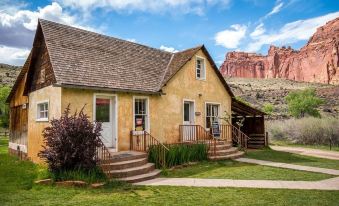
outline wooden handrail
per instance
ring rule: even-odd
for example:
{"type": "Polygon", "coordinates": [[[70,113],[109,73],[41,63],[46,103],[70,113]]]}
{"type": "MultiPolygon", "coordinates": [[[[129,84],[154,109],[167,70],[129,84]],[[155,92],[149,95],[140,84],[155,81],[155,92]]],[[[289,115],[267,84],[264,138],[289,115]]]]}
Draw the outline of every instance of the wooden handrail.
{"type": "Polygon", "coordinates": [[[156,160],[155,164],[157,165],[161,165],[162,168],[166,168],[166,152],[170,150],[156,138],[146,131],[141,131],[135,132],[137,131],[131,131],[130,140],[130,150],[145,152],[149,152],[149,150],[152,146],[156,146],[157,148],[156,150],[158,159],[156,160]]]}
{"type": "Polygon", "coordinates": [[[198,143],[204,143],[208,145],[208,149],[212,151],[215,156],[216,152],[216,143],[217,139],[213,137],[213,135],[203,127],[200,125],[179,125],[179,141],[183,143],[189,143],[193,144],[198,143]]]}

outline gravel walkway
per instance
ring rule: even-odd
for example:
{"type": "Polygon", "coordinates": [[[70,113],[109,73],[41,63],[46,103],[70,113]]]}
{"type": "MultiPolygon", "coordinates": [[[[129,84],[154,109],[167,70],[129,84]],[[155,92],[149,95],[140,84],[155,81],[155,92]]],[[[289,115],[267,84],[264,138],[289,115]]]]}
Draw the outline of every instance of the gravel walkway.
{"type": "Polygon", "coordinates": [[[142,182],[136,183],[136,185],[155,186],[178,186],[201,187],[229,187],[252,188],[261,188],[284,189],[291,189],[314,190],[339,190],[339,177],[318,181],[284,181],[262,180],[243,180],[221,179],[210,179],[188,178],[158,178],[142,182]]]}
{"type": "Polygon", "coordinates": [[[274,167],[291,169],[296,170],[306,171],[311,172],[322,173],[326,174],[335,175],[339,176],[339,170],[322,168],[308,166],[304,166],[292,164],[277,162],[267,161],[254,159],[246,158],[239,158],[234,160],[236,160],[236,161],[248,163],[261,165],[274,167]]]}
{"type": "Polygon", "coordinates": [[[333,151],[326,151],[317,149],[313,149],[300,147],[296,147],[278,146],[269,146],[274,150],[286,152],[299,154],[303,155],[316,157],[330,159],[335,160],[339,160],[339,152],[333,151]]]}
{"type": "MultiPolygon", "coordinates": [[[[168,186],[178,186],[201,187],[229,187],[252,188],[261,188],[284,189],[291,189],[314,190],[339,190],[339,177],[338,177],[328,179],[319,181],[292,181],[270,180],[244,180],[222,179],[212,179],[190,178],[158,178],[142,182],[136,183],[136,185],[157,186],[165,185],[168,186]]],[[[321,168],[305,166],[276,162],[267,161],[245,158],[239,158],[235,160],[237,161],[274,167],[275,167],[314,172],[335,175],[339,175],[339,170],[321,168]]]]}

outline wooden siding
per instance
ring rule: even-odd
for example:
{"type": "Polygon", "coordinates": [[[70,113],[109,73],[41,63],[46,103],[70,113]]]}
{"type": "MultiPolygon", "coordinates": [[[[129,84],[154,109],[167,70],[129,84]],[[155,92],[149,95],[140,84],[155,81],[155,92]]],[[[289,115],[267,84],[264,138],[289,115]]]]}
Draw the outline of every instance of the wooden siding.
{"type": "Polygon", "coordinates": [[[11,142],[23,145],[27,145],[27,139],[28,119],[28,104],[24,109],[22,105],[19,106],[11,107],[10,110],[10,142],[11,142]]]}
{"type": "Polygon", "coordinates": [[[41,44],[37,49],[37,56],[34,60],[34,64],[32,65],[33,69],[31,74],[32,76],[32,82],[31,82],[29,91],[32,92],[37,90],[48,86],[51,85],[56,82],[52,67],[47,49],[46,45],[45,44],[43,40],[41,44]]]}

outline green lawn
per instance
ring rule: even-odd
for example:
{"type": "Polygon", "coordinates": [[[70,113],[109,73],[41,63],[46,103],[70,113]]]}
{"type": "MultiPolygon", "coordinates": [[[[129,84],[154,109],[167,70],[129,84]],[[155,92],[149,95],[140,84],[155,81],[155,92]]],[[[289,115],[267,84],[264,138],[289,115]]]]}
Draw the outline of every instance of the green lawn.
{"type": "Polygon", "coordinates": [[[301,147],[313,149],[317,149],[329,151],[335,151],[339,151],[339,147],[337,146],[332,146],[331,150],[330,149],[329,145],[310,145],[296,144],[291,142],[285,141],[279,141],[275,140],[270,143],[271,145],[282,146],[300,147],[301,147]]]}
{"type": "Polygon", "coordinates": [[[332,160],[321,158],[312,157],[289,153],[285,152],[275,151],[268,148],[267,149],[259,150],[253,150],[247,151],[246,157],[251,158],[270,161],[288,163],[300,165],[319,167],[326,168],[334,169],[338,169],[339,171],[339,160],[332,160]]]}
{"type": "Polygon", "coordinates": [[[0,140],[0,202],[2,206],[11,205],[22,205],[26,206],[33,205],[134,205],[235,205],[273,205],[277,206],[282,205],[336,205],[339,201],[339,191],[292,190],[274,189],[251,189],[229,188],[206,188],[184,187],[168,187],[164,186],[152,187],[148,187],[134,186],[126,184],[112,184],[102,189],[76,188],[67,188],[51,186],[39,186],[33,184],[33,180],[46,174],[45,169],[26,161],[18,161],[15,157],[10,157],[6,154],[7,140],[0,140]]]}
{"type": "Polygon", "coordinates": [[[225,161],[213,162],[202,162],[188,167],[177,169],[165,171],[163,176],[168,177],[180,177],[203,178],[211,178],[234,179],[263,180],[292,180],[299,181],[297,180],[312,181],[326,179],[333,177],[333,176],[325,174],[316,173],[299,171],[288,169],[277,168],[252,164],[243,163],[229,160],[225,161]]]}

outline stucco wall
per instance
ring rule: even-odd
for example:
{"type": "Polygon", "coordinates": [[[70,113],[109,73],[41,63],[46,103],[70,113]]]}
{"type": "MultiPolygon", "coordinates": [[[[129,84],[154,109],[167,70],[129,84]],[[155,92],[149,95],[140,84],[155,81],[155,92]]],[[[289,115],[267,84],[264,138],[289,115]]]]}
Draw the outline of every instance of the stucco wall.
{"type": "Polygon", "coordinates": [[[183,123],[183,99],[195,100],[195,112],[201,112],[200,116],[194,116],[194,123],[205,127],[205,103],[208,102],[221,103],[220,115],[223,115],[224,111],[231,115],[231,98],[211,66],[203,52],[201,50],[195,55],[205,58],[206,68],[206,80],[197,80],[195,72],[195,57],[190,60],[167,84],[163,89],[163,91],[166,95],[159,96],[151,98],[151,103],[150,107],[151,113],[151,133],[163,141],[169,143],[178,141],[179,137],[179,125],[183,123]]]}
{"type": "MultiPolygon", "coordinates": [[[[163,142],[177,142],[179,139],[179,125],[183,123],[183,99],[195,100],[195,112],[201,112],[201,116],[195,116],[195,123],[205,127],[205,102],[221,103],[220,114],[222,115],[224,111],[231,113],[231,98],[210,65],[206,57],[206,80],[196,80],[195,73],[195,58],[191,59],[168,83],[163,89],[164,95],[149,95],[150,123],[150,130],[151,134],[159,139],[163,142]]],[[[118,103],[118,151],[129,150],[130,132],[133,128],[133,96],[146,96],[144,95],[125,93],[117,93],[118,103]]],[[[114,93],[78,89],[62,88],[62,112],[70,102],[72,112],[82,108],[86,103],[85,111],[92,120],[93,110],[93,98],[95,93],[113,94],[114,93]]],[[[201,57],[205,57],[204,52],[200,51],[196,54],[201,57]]]]}
{"type": "Polygon", "coordinates": [[[28,123],[28,149],[27,147],[28,156],[32,161],[37,162],[41,162],[37,155],[42,148],[43,142],[42,132],[44,128],[50,125],[50,122],[42,122],[36,121],[37,113],[37,103],[42,101],[49,100],[49,113],[48,115],[50,120],[54,118],[59,118],[61,114],[61,88],[57,87],[49,86],[44,88],[43,88],[30,93],[29,96],[29,100],[28,123]]]}

